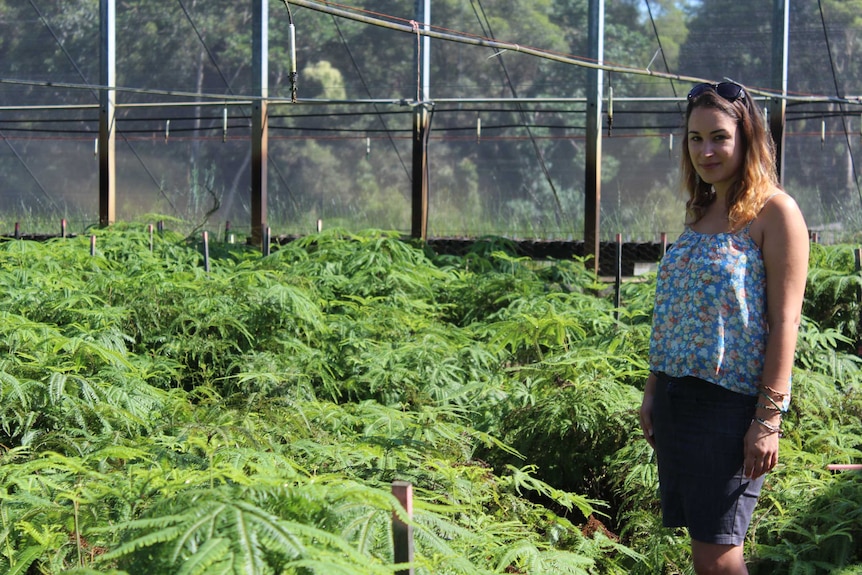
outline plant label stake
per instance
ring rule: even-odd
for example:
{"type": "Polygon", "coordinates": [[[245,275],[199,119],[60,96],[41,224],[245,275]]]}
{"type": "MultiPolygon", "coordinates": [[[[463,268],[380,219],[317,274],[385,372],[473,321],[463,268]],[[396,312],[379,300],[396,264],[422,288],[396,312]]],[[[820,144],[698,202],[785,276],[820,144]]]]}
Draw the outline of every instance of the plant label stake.
{"type": "Polygon", "coordinates": [[[20,239],[21,237],[20,230],[20,226],[19,222],[15,222],[14,229],[14,238],[16,239],[20,239]]]}
{"type": "MultiPolygon", "coordinates": [[[[414,557],[413,526],[400,519],[398,512],[393,512],[392,527],[394,550],[394,563],[399,564],[412,564],[414,557]]],[[[408,519],[412,520],[413,513],[412,494],[412,483],[401,481],[393,481],[392,486],[392,492],[405,511],[408,519]]],[[[414,567],[409,567],[396,571],[396,575],[414,575],[414,567]]]]}
{"type": "Polygon", "coordinates": [[[228,129],[228,111],[226,105],[223,110],[223,136],[222,140],[224,144],[226,141],[228,129]]]}
{"type": "Polygon", "coordinates": [[[263,256],[270,256],[270,247],[271,229],[268,225],[264,231],[263,244],[262,246],[263,256]]]}
{"type": "Polygon", "coordinates": [[[153,225],[148,223],[149,248],[152,253],[154,250],[154,246],[153,225]]]}
{"type": "Polygon", "coordinates": [[[65,219],[61,219],[61,237],[65,239],[67,235],[66,230],[66,221],[65,219]]]}
{"type": "Polygon", "coordinates": [[[622,269],[622,237],[620,233],[616,233],[616,266],[615,289],[615,305],[616,309],[614,313],[616,321],[619,321],[620,317],[621,295],[622,269]]]}
{"type": "Polygon", "coordinates": [[[209,250],[208,232],[204,230],[203,235],[203,247],[204,265],[204,269],[206,273],[210,273],[209,250]]]}
{"type": "Polygon", "coordinates": [[[96,253],[96,236],[91,234],[90,239],[90,255],[95,257],[96,253]]]}

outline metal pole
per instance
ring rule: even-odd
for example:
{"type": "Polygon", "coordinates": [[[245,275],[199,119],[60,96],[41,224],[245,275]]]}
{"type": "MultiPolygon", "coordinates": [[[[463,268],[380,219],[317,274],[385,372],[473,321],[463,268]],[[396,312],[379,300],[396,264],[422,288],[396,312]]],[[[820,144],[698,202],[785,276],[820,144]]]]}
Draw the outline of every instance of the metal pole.
{"type": "MultiPolygon", "coordinates": [[[[414,108],[413,117],[412,191],[412,214],[411,235],[415,238],[427,239],[428,205],[428,145],[429,113],[427,107],[419,103],[427,101],[430,97],[430,36],[420,37],[417,27],[415,58],[417,73],[416,100],[418,105],[414,108]]],[[[430,0],[416,0],[415,6],[416,20],[424,31],[430,30],[430,0]]]]}
{"type": "Polygon", "coordinates": [[[773,0],[772,58],[772,89],[782,94],[781,98],[771,98],[769,105],[769,126],[775,146],[777,174],[780,182],[783,183],[784,175],[786,102],[788,75],[789,15],[789,6],[790,0],[773,0]]]}
{"type": "MultiPolygon", "coordinates": [[[[585,183],[584,257],[591,258],[594,271],[598,274],[600,253],[600,211],[601,189],[601,128],[603,73],[601,69],[592,68],[587,71],[587,97],[585,183]]],[[[603,59],[604,23],[604,0],[589,0],[588,17],[589,58],[602,65],[603,59]]]]}
{"type": "Polygon", "coordinates": [[[264,228],[267,222],[267,180],[268,158],[268,105],[266,99],[268,95],[268,0],[252,0],[253,4],[253,83],[254,95],[260,97],[253,103],[252,120],[251,201],[251,244],[262,247],[264,228]]]}
{"type": "MultiPolygon", "coordinates": [[[[115,187],[116,181],[115,152],[115,91],[111,89],[102,89],[100,94],[99,134],[98,139],[99,181],[99,202],[100,226],[104,227],[114,223],[116,215],[115,187]]],[[[116,84],[116,9],[115,0],[100,0],[100,84],[112,89],[116,84]]]]}

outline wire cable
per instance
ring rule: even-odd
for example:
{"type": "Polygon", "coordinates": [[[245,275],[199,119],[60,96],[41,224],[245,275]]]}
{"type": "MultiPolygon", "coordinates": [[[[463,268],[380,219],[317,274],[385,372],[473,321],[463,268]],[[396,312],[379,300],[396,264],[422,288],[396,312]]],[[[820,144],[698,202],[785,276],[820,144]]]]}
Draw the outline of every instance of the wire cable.
{"type": "MultiPolygon", "coordinates": [[[[841,98],[841,93],[837,77],[836,65],[833,58],[829,35],[826,23],[821,0],[818,0],[818,7],[829,59],[832,77],[837,98],[841,98]]],[[[842,114],[841,116],[853,177],[861,203],[862,203],[862,187],[860,184],[857,172],[855,160],[853,154],[851,139],[845,116],[842,114]]],[[[844,112],[843,106],[839,103],[839,109],[844,112]]]]}
{"type": "MultiPolygon", "coordinates": [[[[366,81],[363,75],[343,33],[336,17],[332,14],[331,18],[347,54],[359,78],[361,85],[369,98],[373,97],[366,81]]],[[[412,180],[412,175],[400,153],[394,141],[390,135],[389,141],[397,157],[409,180],[412,180]]],[[[381,124],[388,134],[388,126],[377,104],[373,104],[373,109],[381,124]]]]}
{"type": "Polygon", "coordinates": [[[230,83],[221,69],[214,55],[210,49],[207,43],[204,39],[195,22],[182,0],[177,0],[187,20],[191,26],[200,43],[223,82],[230,93],[235,94],[231,87],[230,83]]]}
{"type": "MultiPolygon", "coordinates": [[[[49,22],[36,5],[34,0],[29,0],[30,4],[36,12],[45,27],[51,35],[66,58],[72,66],[78,75],[85,83],[89,83],[86,76],[67,50],[49,22]]],[[[144,164],[142,159],[137,153],[131,143],[125,137],[117,132],[138,160],[151,179],[154,184],[159,190],[161,194],[170,205],[174,207],[172,202],[167,196],[162,186],[144,164]]],[[[97,90],[91,88],[91,92],[96,100],[99,101],[99,94],[97,90]]],[[[176,213],[180,213],[174,208],[176,213]]],[[[115,125],[112,129],[116,129],[115,125]]]]}
{"type": "MultiPolygon", "coordinates": [[[[519,102],[516,106],[522,119],[524,129],[526,129],[533,146],[534,152],[544,175],[550,187],[557,208],[556,217],[556,221],[559,226],[563,217],[563,207],[556,188],[540,148],[527,121],[528,119],[526,113],[519,102]]],[[[469,0],[481,28],[488,37],[494,38],[494,34],[491,26],[490,21],[480,0],[475,0],[482,14],[481,19],[473,0],[469,0]],[[487,25],[487,31],[484,29],[487,25]]],[[[513,97],[518,98],[517,91],[512,81],[504,61],[502,54],[498,54],[497,58],[513,97]]]]}
{"type": "MultiPolygon", "coordinates": [[[[662,43],[653,14],[649,0],[645,0],[646,7],[654,34],[660,50],[666,73],[670,74],[670,69],[662,43]]],[[[670,87],[671,87],[674,97],[678,96],[675,84],[672,77],[668,78],[670,87]]],[[[677,105],[680,114],[684,114],[684,111],[680,101],[677,105]]]]}
{"type": "MultiPolygon", "coordinates": [[[[177,0],[186,18],[196,35],[201,45],[205,51],[218,74],[224,83],[228,91],[232,95],[236,95],[228,79],[221,69],[216,58],[203,37],[190,13],[186,7],[183,0],[177,0]]],[[[290,187],[284,178],[284,175],[274,158],[268,158],[279,178],[290,194],[290,187]]],[[[292,16],[288,7],[289,19],[292,25],[292,16]]],[[[295,77],[292,77],[292,84],[295,88],[295,77]]],[[[295,100],[295,93],[293,99],[295,100]]],[[[249,117],[244,115],[242,117],[249,117]]]]}
{"type": "Polygon", "coordinates": [[[38,187],[54,208],[59,210],[59,207],[47,191],[33,171],[17,150],[7,138],[4,133],[0,130],[0,137],[9,148],[15,157],[21,164],[38,187]]]}

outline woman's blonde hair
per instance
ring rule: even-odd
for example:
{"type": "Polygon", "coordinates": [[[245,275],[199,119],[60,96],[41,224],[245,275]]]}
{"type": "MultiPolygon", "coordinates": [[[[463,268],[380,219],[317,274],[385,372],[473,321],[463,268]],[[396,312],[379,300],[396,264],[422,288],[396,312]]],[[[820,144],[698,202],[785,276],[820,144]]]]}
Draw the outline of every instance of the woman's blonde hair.
{"type": "MultiPolygon", "coordinates": [[[[763,206],[768,196],[780,187],[777,176],[774,144],[770,133],[766,128],[763,117],[747,92],[734,101],[729,101],[720,96],[713,90],[708,89],[689,100],[686,112],[686,132],[691,114],[694,109],[704,107],[716,109],[735,120],[739,130],[739,136],[744,149],[743,160],[739,176],[729,189],[726,197],[730,229],[736,231],[754,219],[763,206]]],[[[681,167],[682,186],[688,194],[687,209],[687,224],[692,224],[700,220],[715,199],[715,194],[712,185],[701,180],[693,165],[689,151],[687,136],[682,150],[681,167]]]]}

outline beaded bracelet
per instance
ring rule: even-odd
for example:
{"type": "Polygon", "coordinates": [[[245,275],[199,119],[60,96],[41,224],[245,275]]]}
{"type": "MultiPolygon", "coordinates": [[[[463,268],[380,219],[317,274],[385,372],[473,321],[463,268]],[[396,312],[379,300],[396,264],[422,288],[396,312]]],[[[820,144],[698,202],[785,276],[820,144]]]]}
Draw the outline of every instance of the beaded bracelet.
{"type": "Polygon", "coordinates": [[[784,398],[790,396],[790,392],[781,392],[774,389],[766,385],[761,385],[759,387],[774,394],[780,398],[784,398]]]}
{"type": "Polygon", "coordinates": [[[769,423],[761,418],[753,418],[756,422],[768,430],[772,433],[778,433],[779,437],[783,437],[782,431],[781,431],[780,427],[777,427],[769,423]]]}

